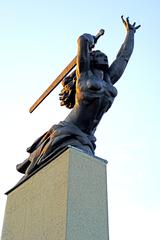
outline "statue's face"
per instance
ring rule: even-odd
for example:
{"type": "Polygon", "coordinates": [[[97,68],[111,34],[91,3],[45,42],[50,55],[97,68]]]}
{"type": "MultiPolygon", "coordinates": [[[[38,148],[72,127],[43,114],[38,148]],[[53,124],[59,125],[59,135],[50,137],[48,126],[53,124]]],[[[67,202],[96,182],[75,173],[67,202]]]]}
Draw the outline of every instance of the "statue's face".
{"type": "Polygon", "coordinates": [[[95,60],[98,64],[102,64],[106,65],[107,64],[108,66],[108,61],[107,56],[103,55],[105,54],[100,53],[96,54],[95,59],[95,60]]]}
{"type": "Polygon", "coordinates": [[[91,61],[93,61],[93,67],[101,70],[106,70],[108,67],[108,59],[106,55],[99,51],[100,52],[96,52],[93,57],[91,61]]]}

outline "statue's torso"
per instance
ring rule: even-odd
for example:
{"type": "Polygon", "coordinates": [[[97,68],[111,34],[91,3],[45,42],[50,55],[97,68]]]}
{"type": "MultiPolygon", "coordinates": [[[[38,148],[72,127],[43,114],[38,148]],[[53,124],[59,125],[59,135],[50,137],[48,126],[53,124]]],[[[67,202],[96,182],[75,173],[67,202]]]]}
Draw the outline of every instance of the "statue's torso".
{"type": "Polygon", "coordinates": [[[74,124],[78,126],[81,130],[89,134],[94,133],[95,130],[100,120],[105,112],[109,109],[113,102],[117,94],[117,90],[116,89],[110,82],[109,75],[107,80],[105,81],[101,77],[101,73],[98,73],[94,74],[90,71],[89,71],[82,73],[78,80],[77,79],[76,88],[76,103],[73,109],[69,115],[66,119],[66,121],[70,121],[74,124]]]}

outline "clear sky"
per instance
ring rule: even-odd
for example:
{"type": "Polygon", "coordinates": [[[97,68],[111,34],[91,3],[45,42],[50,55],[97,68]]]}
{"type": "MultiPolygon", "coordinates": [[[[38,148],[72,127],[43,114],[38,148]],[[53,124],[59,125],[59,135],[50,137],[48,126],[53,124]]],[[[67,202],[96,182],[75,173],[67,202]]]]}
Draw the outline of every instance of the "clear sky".
{"type": "Polygon", "coordinates": [[[159,144],[160,128],[160,111],[159,107],[160,97],[159,91],[160,87],[160,63],[159,59],[160,53],[160,32],[159,28],[160,18],[160,4],[158,0],[148,1],[140,0],[128,1],[109,1],[103,0],[95,1],[85,0],[77,1],[70,0],[66,1],[36,0],[7,0],[0,2],[0,97],[1,120],[0,127],[1,136],[0,140],[1,152],[0,185],[0,229],[2,225],[6,199],[5,192],[15,185],[22,176],[15,169],[16,164],[27,158],[26,148],[38,137],[52,125],[64,119],[68,113],[66,109],[59,106],[58,94],[61,89],[60,85],[31,115],[27,110],[76,54],[76,41],[79,35],[86,33],[96,34],[100,28],[104,28],[106,32],[97,44],[96,49],[100,49],[108,55],[109,63],[113,61],[125,37],[125,30],[120,18],[122,14],[130,17],[130,21],[141,25],[135,36],[135,49],[124,74],[116,85],[118,91],[118,95],[111,109],[104,116],[96,132],[97,142],[96,155],[108,160],[107,172],[108,177],[109,220],[110,236],[111,240],[121,239],[125,240],[160,239],[159,223],[160,219],[160,178],[159,174],[160,164],[159,144]]]}

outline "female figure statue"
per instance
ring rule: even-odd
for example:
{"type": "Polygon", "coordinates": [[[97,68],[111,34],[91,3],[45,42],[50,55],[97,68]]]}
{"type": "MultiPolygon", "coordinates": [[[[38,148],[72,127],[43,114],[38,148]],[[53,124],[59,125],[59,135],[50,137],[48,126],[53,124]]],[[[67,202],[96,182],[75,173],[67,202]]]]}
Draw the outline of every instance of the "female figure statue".
{"type": "Polygon", "coordinates": [[[134,35],[136,31],[140,26],[136,26],[136,24],[130,24],[129,19],[124,20],[123,16],[121,17],[127,32],[126,37],[113,63],[109,67],[108,63],[108,59],[106,55],[100,51],[92,51],[96,41],[96,38],[89,34],[84,34],[78,38],[77,64],[76,71],[73,72],[63,80],[63,88],[60,94],[61,105],[65,105],[67,107],[72,109],[66,119],[58,124],[51,127],[48,131],[35,141],[31,147],[26,150],[31,155],[22,163],[17,165],[17,170],[27,176],[45,162],[50,159],[61,150],[70,145],[80,149],[88,154],[93,155],[96,146],[95,143],[96,139],[94,135],[97,127],[103,115],[111,106],[117,94],[117,90],[113,85],[120,79],[126,67],[133,50],[134,44],[134,35]]]}

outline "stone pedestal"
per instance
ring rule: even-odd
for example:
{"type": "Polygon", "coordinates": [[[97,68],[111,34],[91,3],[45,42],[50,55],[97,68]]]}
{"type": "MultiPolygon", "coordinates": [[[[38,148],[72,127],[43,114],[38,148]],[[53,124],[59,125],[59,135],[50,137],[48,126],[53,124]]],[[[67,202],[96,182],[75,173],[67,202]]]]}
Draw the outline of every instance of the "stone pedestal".
{"type": "Polygon", "coordinates": [[[106,162],[102,159],[90,156],[74,148],[69,148],[56,158],[50,162],[34,174],[28,179],[15,188],[11,190],[8,194],[2,233],[2,240],[108,240],[109,238],[108,224],[107,193],[106,162]]]}

